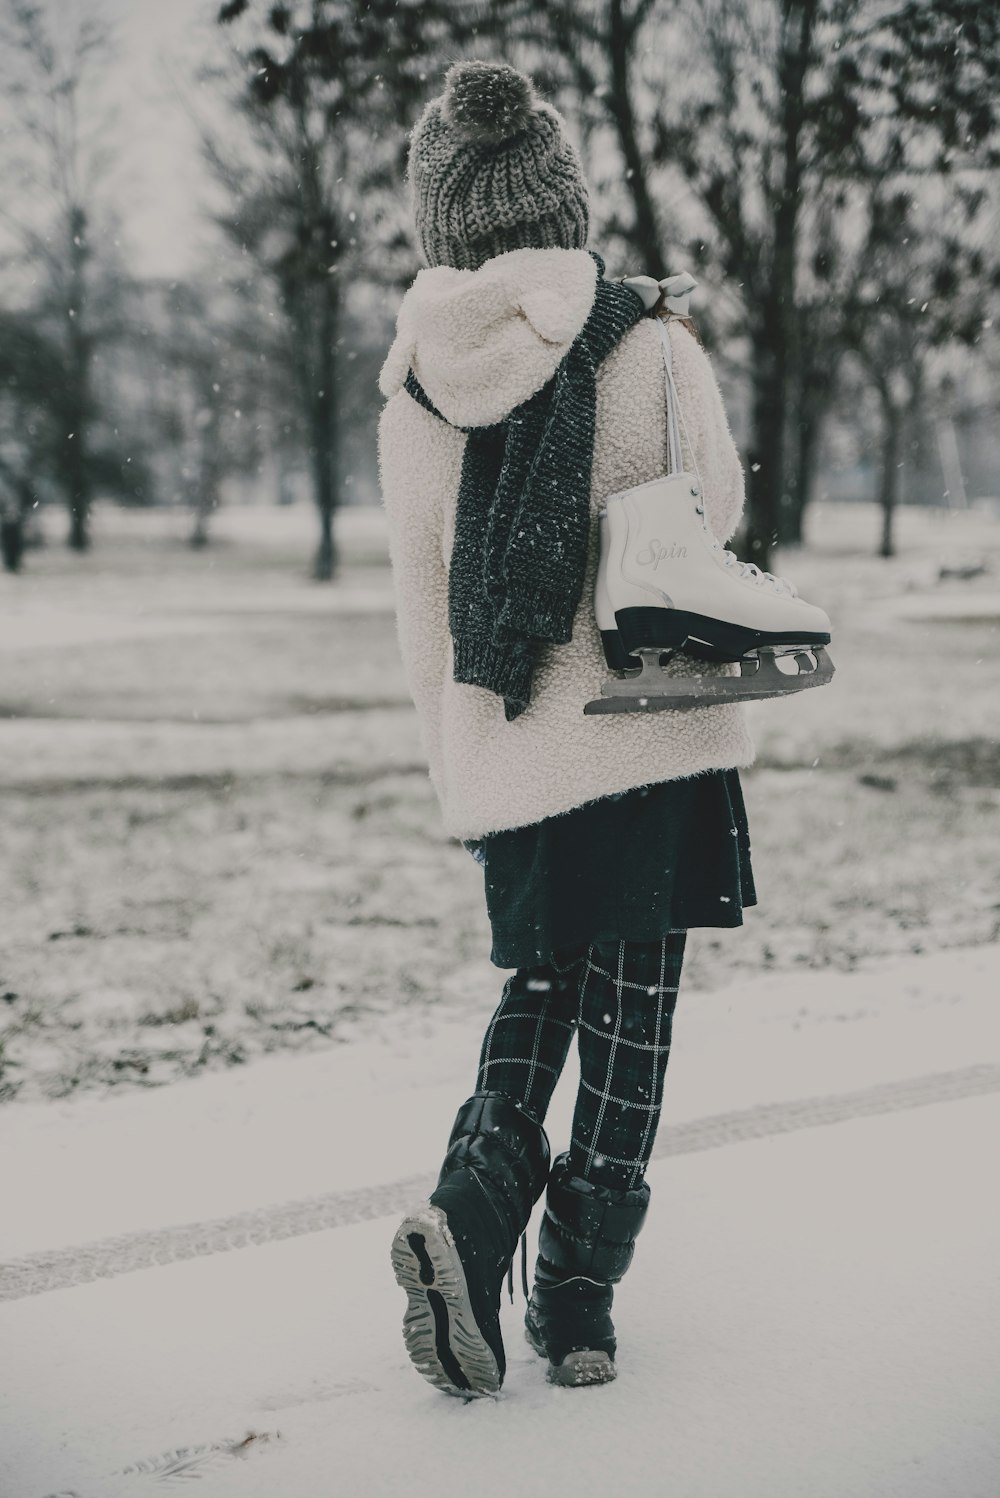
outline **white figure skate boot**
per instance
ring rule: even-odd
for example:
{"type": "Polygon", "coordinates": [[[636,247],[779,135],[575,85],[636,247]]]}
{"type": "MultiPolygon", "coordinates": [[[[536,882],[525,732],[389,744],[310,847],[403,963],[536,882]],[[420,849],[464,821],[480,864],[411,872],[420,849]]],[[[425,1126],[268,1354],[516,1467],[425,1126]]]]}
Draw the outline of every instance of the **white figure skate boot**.
{"type": "MultiPolygon", "coordinates": [[[[602,697],[585,705],[585,714],[690,708],[728,701],[771,697],[827,683],[835,670],[824,648],[831,640],[831,622],[823,610],[800,599],[790,583],[740,561],[714,538],[707,525],[700,480],[680,469],[680,440],[676,420],[676,392],[667,362],[669,474],[609,497],[599,517],[600,553],[595,592],[595,612],[607,663],[614,674],[601,686],[602,697]],[[704,662],[741,662],[741,674],[671,675],[660,663],[678,652],[704,662]],[[796,672],[781,671],[776,657],[792,655],[796,672]]],[[[668,360],[669,344],[665,328],[659,323],[668,360]]]]}

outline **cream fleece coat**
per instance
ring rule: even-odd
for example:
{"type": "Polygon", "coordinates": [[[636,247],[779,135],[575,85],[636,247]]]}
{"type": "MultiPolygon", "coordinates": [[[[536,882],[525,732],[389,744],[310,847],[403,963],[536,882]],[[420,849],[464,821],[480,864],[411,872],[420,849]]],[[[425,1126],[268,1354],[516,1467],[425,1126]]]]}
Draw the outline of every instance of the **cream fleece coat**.
{"type": "MultiPolygon", "coordinates": [[[[465,436],[418,405],[402,388],[409,367],[446,420],[464,426],[495,424],[547,382],[586,321],[594,297],[596,262],[583,250],[520,249],[497,256],[473,271],[441,267],[421,269],[400,305],[395,338],[378,380],[386,400],[378,427],[379,470],[389,533],[400,649],[446,831],[461,840],[537,822],[611,793],[713,769],[747,766],[754,757],[742,705],[725,704],[689,711],[584,716],[583,704],[597,696],[607,671],[592,605],[598,555],[596,518],[592,524],[586,575],[570,643],[544,647],[535,668],[530,707],[508,724],[500,697],[482,688],[454,683],[448,613],[448,575],[465,436]]],[[[608,495],[657,477],[667,469],[664,365],[657,329],[645,318],[633,327],[599,367],[591,503],[593,518],[608,495]]],[[[699,470],[711,531],[724,543],[737,527],[744,501],[743,474],[708,357],[685,327],[668,324],[681,411],[685,466],[699,470]]],[[[674,671],[730,671],[680,660],[674,671]]]]}

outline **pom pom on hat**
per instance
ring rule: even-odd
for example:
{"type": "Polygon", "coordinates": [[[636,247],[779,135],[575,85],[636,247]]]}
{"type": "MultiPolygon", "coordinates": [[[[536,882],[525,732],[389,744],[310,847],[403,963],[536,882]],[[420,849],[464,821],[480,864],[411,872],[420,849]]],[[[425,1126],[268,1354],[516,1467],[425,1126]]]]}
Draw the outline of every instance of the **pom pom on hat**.
{"type": "Polygon", "coordinates": [[[473,145],[497,145],[522,133],[527,127],[537,103],[531,82],[526,76],[507,64],[472,60],[454,63],[445,76],[445,88],[441,106],[442,117],[457,136],[473,145]]]}
{"type": "Polygon", "coordinates": [[[585,249],[589,231],[589,197],[582,165],[557,110],[537,94],[531,78],[505,63],[469,59],[453,63],[446,71],[442,93],[427,102],[411,134],[407,163],[407,178],[416,229],[427,265],[473,270],[492,257],[523,248],[585,249]]]}

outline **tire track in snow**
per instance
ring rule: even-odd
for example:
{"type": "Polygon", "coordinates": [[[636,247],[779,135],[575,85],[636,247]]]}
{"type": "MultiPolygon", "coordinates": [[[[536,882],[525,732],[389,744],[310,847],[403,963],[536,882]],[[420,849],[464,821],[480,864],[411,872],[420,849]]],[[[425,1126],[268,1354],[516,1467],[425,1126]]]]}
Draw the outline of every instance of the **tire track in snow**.
{"type": "MultiPolygon", "coordinates": [[[[42,1252],[0,1264],[0,1301],[13,1300],[171,1263],[286,1239],[402,1213],[435,1188],[437,1173],[407,1177],[387,1184],[336,1192],[247,1211],[224,1218],[118,1236],[75,1247],[42,1252]]],[[[857,1091],[765,1104],[666,1125],[654,1148],[652,1159],[687,1154],[790,1132],[993,1093],[1000,1090],[1000,1064],[980,1064],[956,1070],[874,1085],[857,1091]]]]}

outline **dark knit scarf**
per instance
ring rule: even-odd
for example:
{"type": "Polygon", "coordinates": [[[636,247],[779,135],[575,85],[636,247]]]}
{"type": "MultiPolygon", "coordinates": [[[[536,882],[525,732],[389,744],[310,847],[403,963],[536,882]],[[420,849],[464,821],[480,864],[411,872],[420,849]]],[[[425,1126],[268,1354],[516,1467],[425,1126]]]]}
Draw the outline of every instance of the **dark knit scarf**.
{"type": "MultiPolygon", "coordinates": [[[[464,452],[449,577],[449,625],[453,641],[454,681],[483,687],[503,697],[507,721],[516,718],[529,704],[533,671],[541,644],[569,642],[582,590],[587,558],[596,403],[596,369],[606,355],[645,312],[639,293],[618,283],[605,281],[603,257],[591,250],[598,269],[595,298],[587,321],[547,384],[494,426],[457,428],[469,433],[464,452]]],[[[444,420],[410,370],[404,387],[429,412],[444,420]]]]}

